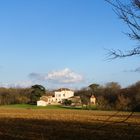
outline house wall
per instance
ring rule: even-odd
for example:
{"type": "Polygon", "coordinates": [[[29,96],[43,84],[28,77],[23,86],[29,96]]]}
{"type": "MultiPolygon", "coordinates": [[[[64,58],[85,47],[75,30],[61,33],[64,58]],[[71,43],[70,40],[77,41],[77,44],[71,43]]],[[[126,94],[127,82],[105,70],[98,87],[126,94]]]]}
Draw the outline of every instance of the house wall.
{"type": "Polygon", "coordinates": [[[90,98],[90,103],[92,104],[96,104],[96,98],[90,98]]]}
{"type": "Polygon", "coordinates": [[[72,91],[65,90],[63,91],[55,91],[55,101],[58,102],[62,102],[63,99],[67,99],[73,96],[74,96],[74,92],[72,91]]]}
{"type": "Polygon", "coordinates": [[[47,106],[48,103],[44,101],[40,100],[38,101],[37,102],[37,106],[47,106]]]}
{"type": "Polygon", "coordinates": [[[55,97],[49,97],[48,100],[48,104],[50,104],[54,102],[55,102],[55,97]]]}

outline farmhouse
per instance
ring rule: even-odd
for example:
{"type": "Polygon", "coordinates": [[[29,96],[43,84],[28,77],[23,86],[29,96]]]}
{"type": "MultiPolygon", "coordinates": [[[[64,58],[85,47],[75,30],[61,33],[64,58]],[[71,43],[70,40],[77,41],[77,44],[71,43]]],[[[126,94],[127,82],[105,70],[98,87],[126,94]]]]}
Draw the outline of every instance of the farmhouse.
{"type": "Polygon", "coordinates": [[[47,106],[47,102],[42,100],[38,100],[40,101],[37,101],[37,106],[47,106]]]}
{"type": "Polygon", "coordinates": [[[61,88],[57,90],[53,93],[55,93],[53,98],[53,96],[44,96],[40,97],[40,99],[41,100],[37,101],[37,106],[47,106],[49,104],[55,104],[62,103],[62,100],[67,99],[73,96],[74,96],[74,91],[71,90],[66,88],[61,88]]]}
{"type": "Polygon", "coordinates": [[[62,103],[62,100],[67,99],[73,96],[74,96],[74,91],[71,90],[66,88],[62,88],[55,91],[55,98],[56,102],[58,102],[62,103]]]}

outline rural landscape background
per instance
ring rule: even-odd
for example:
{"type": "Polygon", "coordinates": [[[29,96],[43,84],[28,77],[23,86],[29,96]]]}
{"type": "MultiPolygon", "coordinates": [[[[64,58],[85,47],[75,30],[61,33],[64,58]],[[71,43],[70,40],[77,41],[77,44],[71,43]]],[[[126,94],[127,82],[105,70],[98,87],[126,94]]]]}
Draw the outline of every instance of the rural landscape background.
{"type": "Polygon", "coordinates": [[[106,140],[122,140],[126,139],[133,140],[140,140],[140,73],[139,59],[140,51],[140,1],[138,0],[45,0],[5,0],[0,2],[0,69],[0,139],[4,140],[93,140],[99,139],[106,140]],[[63,90],[74,91],[73,100],[65,99],[52,105],[48,100],[56,96],[54,92],[63,90]],[[38,106],[37,102],[40,100],[48,104],[44,106],[38,106]],[[94,104],[90,101],[93,96],[96,102],[94,104]],[[43,101],[44,97],[48,101],[43,101]]]}

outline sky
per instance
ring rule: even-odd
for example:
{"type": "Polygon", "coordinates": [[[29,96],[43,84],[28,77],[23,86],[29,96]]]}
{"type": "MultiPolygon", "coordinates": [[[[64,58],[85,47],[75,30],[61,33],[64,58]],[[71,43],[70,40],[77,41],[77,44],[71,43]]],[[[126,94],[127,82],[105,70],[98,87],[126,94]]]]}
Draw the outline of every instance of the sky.
{"type": "Polygon", "coordinates": [[[127,26],[121,21],[120,21],[110,5],[103,0],[11,0],[1,0],[0,3],[0,87],[28,87],[35,84],[41,84],[48,89],[61,88],[59,87],[80,88],[85,87],[93,83],[97,83],[102,85],[108,82],[112,82],[112,81],[120,83],[122,87],[128,86],[140,80],[140,69],[139,58],[138,56],[125,58],[123,59],[107,60],[107,49],[115,49],[128,50],[134,47],[138,43],[129,39],[123,32],[127,32],[128,30],[127,26]]]}

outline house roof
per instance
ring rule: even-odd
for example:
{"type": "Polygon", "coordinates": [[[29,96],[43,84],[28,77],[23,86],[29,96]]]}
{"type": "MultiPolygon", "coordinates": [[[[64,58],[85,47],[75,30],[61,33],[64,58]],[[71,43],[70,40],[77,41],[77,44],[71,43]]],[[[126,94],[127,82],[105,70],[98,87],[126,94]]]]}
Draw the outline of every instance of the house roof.
{"type": "Polygon", "coordinates": [[[66,88],[61,88],[59,89],[55,90],[57,91],[72,91],[70,89],[66,88]]]}
{"type": "Polygon", "coordinates": [[[67,99],[81,99],[80,96],[73,96],[69,98],[67,99]]]}
{"type": "Polygon", "coordinates": [[[95,96],[93,95],[89,98],[95,98],[95,96]]]}
{"type": "Polygon", "coordinates": [[[45,96],[53,96],[54,94],[54,92],[52,91],[47,92],[49,91],[47,91],[45,96]]]}
{"type": "Polygon", "coordinates": [[[49,98],[52,98],[52,96],[43,96],[39,98],[41,99],[39,100],[42,100],[47,102],[49,98]]]}
{"type": "Polygon", "coordinates": [[[81,103],[81,99],[80,96],[74,96],[67,99],[72,101],[72,103],[81,103]]]}

